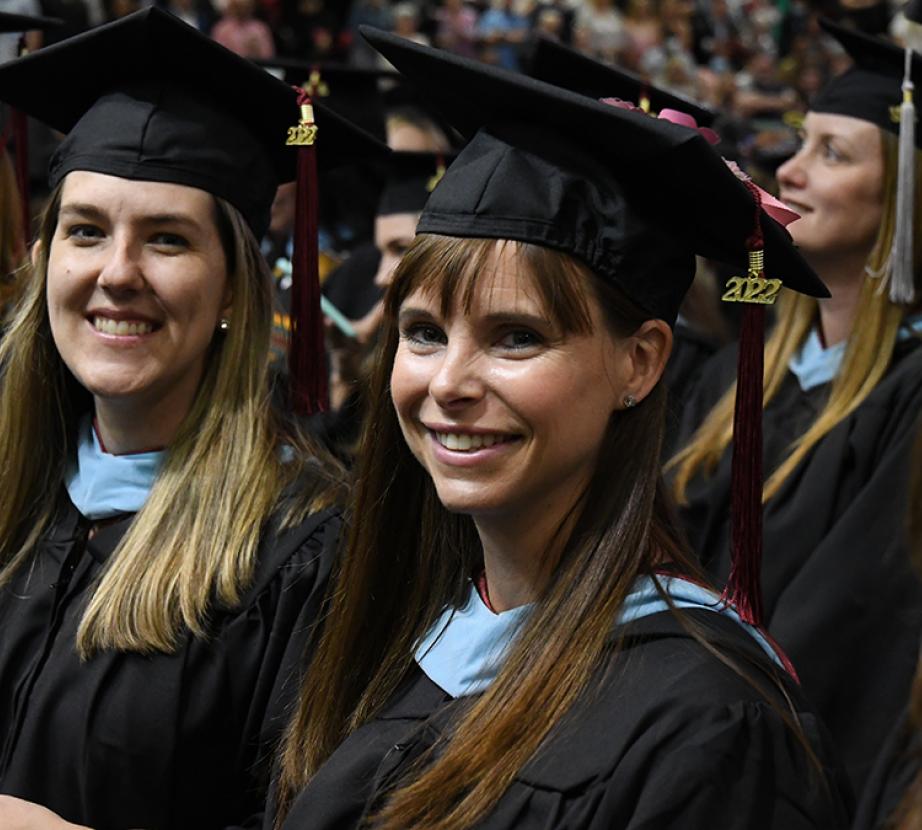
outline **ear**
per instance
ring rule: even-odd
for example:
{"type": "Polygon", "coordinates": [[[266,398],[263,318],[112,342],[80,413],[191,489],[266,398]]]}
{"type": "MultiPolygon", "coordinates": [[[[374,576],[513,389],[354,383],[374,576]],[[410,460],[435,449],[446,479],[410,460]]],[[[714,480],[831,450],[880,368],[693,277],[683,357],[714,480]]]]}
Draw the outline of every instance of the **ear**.
{"type": "Polygon", "coordinates": [[[30,258],[32,267],[35,268],[37,265],[38,259],[41,252],[42,243],[40,239],[36,239],[32,246],[30,253],[30,258]]]}
{"type": "Polygon", "coordinates": [[[673,341],[673,331],[663,320],[652,319],[644,322],[635,333],[624,341],[626,373],[624,380],[623,395],[632,397],[637,403],[646,397],[661,378],[672,349],[673,341]]]}

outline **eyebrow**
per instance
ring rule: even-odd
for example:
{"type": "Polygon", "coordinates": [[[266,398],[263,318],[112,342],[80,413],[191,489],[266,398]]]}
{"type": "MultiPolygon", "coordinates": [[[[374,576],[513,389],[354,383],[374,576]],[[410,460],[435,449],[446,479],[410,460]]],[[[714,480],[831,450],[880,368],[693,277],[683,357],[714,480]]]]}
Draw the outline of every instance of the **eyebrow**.
{"type": "Polygon", "coordinates": [[[552,321],[543,316],[526,312],[519,312],[511,311],[509,312],[498,312],[485,315],[484,318],[487,322],[494,324],[500,324],[523,323],[538,327],[550,326],[553,325],[552,321]]]}
{"type": "MultiPolygon", "coordinates": [[[[156,214],[144,215],[138,220],[138,224],[155,225],[176,224],[198,229],[201,224],[188,214],[172,213],[156,214]]],[[[65,203],[60,209],[59,215],[81,217],[101,221],[107,218],[106,212],[91,203],[65,203]]]]}
{"type": "MultiPolygon", "coordinates": [[[[483,320],[492,325],[515,324],[526,324],[538,328],[553,326],[553,322],[546,317],[526,312],[495,312],[483,316],[483,320]]],[[[412,306],[401,308],[398,317],[398,322],[403,322],[407,319],[420,318],[435,320],[435,315],[429,310],[412,306]]]]}

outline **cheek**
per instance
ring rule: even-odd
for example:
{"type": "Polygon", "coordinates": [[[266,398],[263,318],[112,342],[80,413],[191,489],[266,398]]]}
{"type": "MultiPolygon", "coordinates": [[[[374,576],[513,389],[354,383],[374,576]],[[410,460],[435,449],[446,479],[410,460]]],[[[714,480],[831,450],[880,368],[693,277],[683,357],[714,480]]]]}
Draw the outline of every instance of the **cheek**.
{"type": "Polygon", "coordinates": [[[390,391],[392,402],[401,421],[409,417],[412,412],[419,404],[427,392],[431,371],[428,366],[425,358],[411,353],[400,343],[395,355],[390,378],[390,391]]]}

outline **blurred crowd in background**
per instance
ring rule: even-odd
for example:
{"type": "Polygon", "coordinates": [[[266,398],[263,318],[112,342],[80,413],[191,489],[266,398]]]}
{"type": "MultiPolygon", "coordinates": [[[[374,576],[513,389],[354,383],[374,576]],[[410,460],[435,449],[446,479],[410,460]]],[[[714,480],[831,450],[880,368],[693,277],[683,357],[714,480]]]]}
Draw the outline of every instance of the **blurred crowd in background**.
{"type": "MultiPolygon", "coordinates": [[[[527,59],[527,48],[537,34],[560,40],[594,57],[636,72],[648,81],[718,111],[723,154],[743,162],[756,178],[769,176],[795,145],[800,116],[818,90],[848,63],[843,53],[816,25],[819,14],[850,18],[862,31],[900,36],[902,17],[897,6],[869,0],[684,0],[352,0],[156,0],[157,3],[241,55],[254,59],[289,58],[383,69],[383,59],[366,46],[357,31],[360,24],[370,24],[418,41],[517,70],[527,59]]],[[[3,11],[53,16],[65,20],[65,26],[44,36],[46,44],[134,11],[154,0],[0,0],[3,11]]],[[[0,44],[0,59],[16,45],[12,35],[9,44],[0,44]]]]}

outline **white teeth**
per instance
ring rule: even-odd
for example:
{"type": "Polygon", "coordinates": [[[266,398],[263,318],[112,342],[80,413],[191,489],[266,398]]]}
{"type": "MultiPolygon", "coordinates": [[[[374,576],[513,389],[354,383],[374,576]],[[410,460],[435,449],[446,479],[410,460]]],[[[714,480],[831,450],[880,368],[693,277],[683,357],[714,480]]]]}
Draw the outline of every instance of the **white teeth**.
{"type": "Polygon", "coordinates": [[[149,333],[153,331],[153,327],[150,323],[139,321],[117,321],[106,317],[94,316],[93,321],[94,328],[99,332],[119,336],[137,336],[149,333]]]}
{"type": "Polygon", "coordinates": [[[489,447],[507,440],[506,436],[499,434],[474,434],[436,433],[436,437],[440,444],[449,449],[454,451],[469,452],[489,447]]]}

